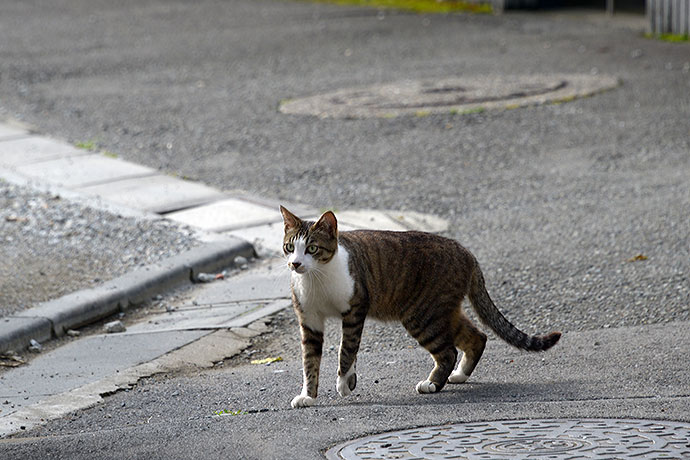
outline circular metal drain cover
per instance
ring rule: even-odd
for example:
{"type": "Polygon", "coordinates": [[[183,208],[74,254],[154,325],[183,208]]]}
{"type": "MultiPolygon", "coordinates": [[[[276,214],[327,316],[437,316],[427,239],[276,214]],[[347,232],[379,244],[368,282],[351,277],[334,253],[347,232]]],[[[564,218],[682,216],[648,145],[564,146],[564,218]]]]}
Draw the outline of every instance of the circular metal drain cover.
{"type": "Polygon", "coordinates": [[[470,460],[509,459],[635,459],[690,459],[690,423],[643,420],[598,419],[583,420],[524,420],[471,423],[420,428],[380,434],[353,441],[335,447],[326,452],[329,460],[389,459],[462,459],[470,460]]]}
{"type": "Polygon", "coordinates": [[[449,78],[436,80],[408,81],[360,88],[346,89],[285,102],[280,107],[280,111],[289,114],[315,115],[322,117],[345,118],[388,117],[409,114],[448,113],[465,113],[491,109],[506,109],[547,103],[568,101],[616,87],[619,83],[617,78],[601,75],[532,75],[528,76],[498,76],[449,78]]]}

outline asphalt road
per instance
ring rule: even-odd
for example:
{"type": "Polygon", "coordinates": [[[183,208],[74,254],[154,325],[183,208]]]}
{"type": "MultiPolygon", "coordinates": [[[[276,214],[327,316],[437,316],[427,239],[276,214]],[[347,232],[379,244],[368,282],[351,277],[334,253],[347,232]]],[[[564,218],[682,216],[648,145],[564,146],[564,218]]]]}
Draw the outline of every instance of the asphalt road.
{"type": "MultiPolygon", "coordinates": [[[[286,409],[299,377],[299,362],[286,362],[284,368],[231,367],[194,376],[160,376],[107,400],[106,404],[48,427],[45,438],[3,444],[3,450],[22,459],[32,453],[70,457],[105,452],[154,458],[177,456],[268,458],[287,453],[296,458],[314,458],[331,443],[368,432],[443,422],[524,416],[632,416],[687,419],[687,389],[681,364],[688,351],[683,338],[690,315],[690,230],[690,47],[642,38],[640,31],[578,16],[520,14],[501,16],[423,16],[281,1],[123,2],[61,0],[3,4],[0,20],[0,115],[22,119],[48,134],[74,141],[92,141],[124,158],[226,189],[240,189],[265,196],[338,209],[358,207],[405,209],[438,214],[453,222],[449,232],[475,253],[483,267],[493,299],[512,321],[529,332],[564,331],[564,343],[543,358],[515,353],[497,346],[486,358],[475,386],[447,392],[426,399],[413,393],[409,376],[426,368],[427,358],[420,350],[372,350],[366,361],[375,363],[359,398],[297,413],[286,409]],[[582,100],[509,111],[367,120],[334,120],[279,114],[279,101],[340,88],[407,79],[462,75],[564,73],[606,73],[622,79],[620,88],[582,100]],[[210,417],[215,409],[270,409],[240,417],[210,417]],[[526,366],[524,375],[505,367],[511,359],[526,366]],[[639,360],[641,370],[621,365],[639,360]],[[324,429],[324,420],[345,426],[324,429]],[[371,383],[379,374],[387,385],[371,383]],[[395,360],[401,368],[380,365],[395,360]]],[[[398,333],[384,328],[377,332],[380,341],[397,340],[398,333]]]]}
{"type": "Polygon", "coordinates": [[[470,381],[462,385],[450,385],[438,394],[420,395],[413,389],[417,381],[425,377],[432,364],[427,353],[419,347],[410,350],[404,342],[392,347],[373,346],[382,327],[368,327],[362,340],[365,347],[358,358],[358,387],[351,397],[341,399],[335,392],[336,351],[327,349],[322,367],[321,392],[316,406],[301,410],[290,409],[289,401],[299,392],[301,381],[301,362],[288,343],[298,345],[297,337],[286,334],[297,330],[289,320],[279,320],[275,327],[286,327],[286,333],[274,333],[269,341],[255,344],[262,350],[250,359],[279,351],[285,361],[268,365],[251,365],[247,355],[210,370],[158,376],[143,380],[129,391],[113,394],[102,404],[27,433],[0,441],[0,452],[6,460],[42,458],[67,459],[113,458],[184,459],[320,459],[326,449],[345,441],[375,433],[415,427],[477,421],[534,418],[633,418],[690,421],[690,399],[687,393],[689,370],[685,363],[690,330],[685,323],[569,333],[552,351],[538,355],[520,352],[498,341],[489,341],[487,351],[470,381]]]}
{"type": "Polygon", "coordinates": [[[0,113],[29,122],[45,132],[76,142],[90,141],[119,156],[224,189],[242,189],[259,195],[337,209],[357,207],[408,209],[438,214],[453,222],[449,233],[477,254],[495,299],[526,328],[571,330],[688,319],[690,247],[687,217],[690,213],[690,55],[687,45],[645,39],[640,31],[578,15],[511,14],[499,17],[462,15],[428,16],[284,1],[122,2],[62,0],[47,2],[14,2],[4,5],[0,21],[0,113]],[[605,73],[621,78],[622,87],[574,102],[499,112],[367,120],[332,120],[281,114],[276,110],[281,100],[347,87],[406,79],[461,75],[559,73],[605,73]],[[647,260],[626,262],[641,253],[647,260]]]}

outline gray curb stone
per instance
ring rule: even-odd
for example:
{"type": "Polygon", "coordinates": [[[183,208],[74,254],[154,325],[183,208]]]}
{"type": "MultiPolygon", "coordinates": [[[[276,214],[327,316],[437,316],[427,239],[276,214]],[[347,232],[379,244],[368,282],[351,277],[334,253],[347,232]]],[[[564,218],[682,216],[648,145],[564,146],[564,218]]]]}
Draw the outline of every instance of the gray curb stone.
{"type": "Polygon", "coordinates": [[[69,294],[7,318],[0,322],[0,353],[10,350],[24,349],[32,339],[44,341],[52,337],[62,337],[68,329],[74,329],[99,320],[120,311],[130,305],[135,305],[149,299],[155,294],[193,280],[199,272],[205,271],[212,272],[231,265],[237,256],[252,257],[256,254],[254,248],[249,242],[233,238],[225,241],[209,243],[165,260],[139,269],[107,282],[99,286],[69,294]]]}
{"type": "Polygon", "coordinates": [[[47,318],[33,317],[9,317],[0,320],[0,353],[12,350],[16,351],[26,348],[32,338],[40,342],[44,342],[52,337],[52,324],[47,318]]]}

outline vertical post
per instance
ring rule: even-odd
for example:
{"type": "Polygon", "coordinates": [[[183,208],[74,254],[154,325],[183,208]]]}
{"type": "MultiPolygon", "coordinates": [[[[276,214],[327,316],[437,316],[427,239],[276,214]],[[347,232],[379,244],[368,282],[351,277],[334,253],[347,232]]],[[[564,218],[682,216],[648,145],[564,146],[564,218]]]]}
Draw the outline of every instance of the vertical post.
{"type": "Polygon", "coordinates": [[[612,16],[614,12],[614,0],[606,0],[606,11],[608,16],[612,16]]]}
{"type": "Polygon", "coordinates": [[[653,21],[653,16],[654,0],[646,0],[645,12],[646,18],[646,29],[648,34],[653,34],[655,33],[653,21]]]}
{"type": "Polygon", "coordinates": [[[662,7],[661,14],[661,24],[660,28],[662,33],[670,33],[670,26],[671,6],[669,0],[662,0],[661,3],[662,7]]]}

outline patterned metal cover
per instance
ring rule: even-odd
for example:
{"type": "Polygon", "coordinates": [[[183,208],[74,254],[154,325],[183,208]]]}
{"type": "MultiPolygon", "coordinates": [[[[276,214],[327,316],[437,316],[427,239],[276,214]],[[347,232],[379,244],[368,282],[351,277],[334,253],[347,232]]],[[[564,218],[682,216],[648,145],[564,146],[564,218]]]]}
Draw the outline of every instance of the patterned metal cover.
{"type": "Polygon", "coordinates": [[[330,449],[326,457],[331,460],[390,459],[465,459],[469,460],[526,459],[552,460],[571,459],[690,459],[690,424],[679,422],[644,420],[605,419],[557,420],[524,420],[481,422],[418,428],[375,435],[345,443],[330,449]]]}

